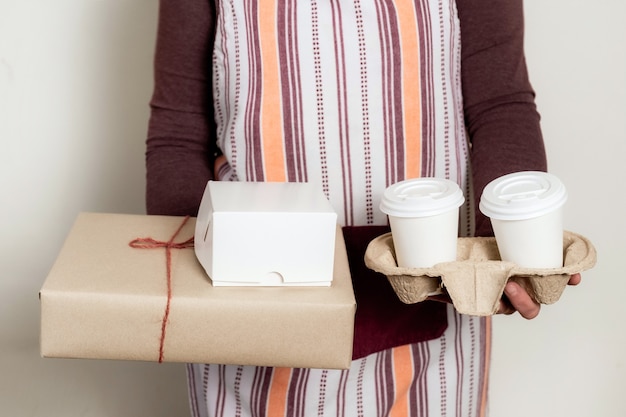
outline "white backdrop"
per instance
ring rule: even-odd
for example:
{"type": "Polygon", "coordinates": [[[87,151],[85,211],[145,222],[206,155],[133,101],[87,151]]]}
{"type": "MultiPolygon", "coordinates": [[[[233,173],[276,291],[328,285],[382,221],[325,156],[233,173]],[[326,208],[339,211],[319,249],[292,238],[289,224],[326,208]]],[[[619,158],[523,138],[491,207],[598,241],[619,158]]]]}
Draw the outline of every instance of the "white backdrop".
{"type": "MultiPolygon", "coordinates": [[[[0,0],[0,414],[15,416],[184,416],[187,412],[183,365],[123,362],[40,359],[38,352],[39,305],[37,293],[78,211],[137,213],[144,212],[144,142],[152,82],[151,69],[157,7],[157,0],[0,0]]],[[[624,0],[598,0],[592,3],[579,0],[527,1],[527,53],[549,153],[550,169],[565,182],[571,196],[566,207],[566,228],[590,237],[600,253],[597,267],[585,274],[582,286],[568,289],[557,305],[544,307],[539,319],[528,322],[517,316],[495,318],[491,398],[491,416],[624,416],[626,330],[618,319],[626,314],[626,303],[619,298],[626,290],[618,265],[625,246],[621,241],[626,233],[623,192],[626,175],[621,159],[626,153],[626,27],[623,22],[626,11],[624,0]]]]}

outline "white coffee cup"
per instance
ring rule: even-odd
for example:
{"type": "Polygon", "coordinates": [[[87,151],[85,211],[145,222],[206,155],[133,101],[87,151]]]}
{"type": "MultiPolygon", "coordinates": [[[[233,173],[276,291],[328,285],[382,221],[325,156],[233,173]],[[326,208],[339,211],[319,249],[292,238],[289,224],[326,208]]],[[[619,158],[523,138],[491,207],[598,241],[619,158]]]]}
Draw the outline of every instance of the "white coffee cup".
{"type": "Polygon", "coordinates": [[[482,213],[490,217],[501,259],[529,268],[559,268],[563,266],[563,206],[568,197],[565,187],[557,177],[549,173],[534,171],[523,171],[502,176],[489,183],[482,193],[479,208],[482,213]]]}
{"type": "Polygon", "coordinates": [[[428,268],[440,262],[456,261],[457,242],[459,218],[459,208],[464,202],[463,192],[455,182],[444,179],[427,177],[405,180],[392,185],[386,189],[383,195],[380,206],[381,211],[388,215],[395,251],[398,266],[412,268],[428,268]]]}

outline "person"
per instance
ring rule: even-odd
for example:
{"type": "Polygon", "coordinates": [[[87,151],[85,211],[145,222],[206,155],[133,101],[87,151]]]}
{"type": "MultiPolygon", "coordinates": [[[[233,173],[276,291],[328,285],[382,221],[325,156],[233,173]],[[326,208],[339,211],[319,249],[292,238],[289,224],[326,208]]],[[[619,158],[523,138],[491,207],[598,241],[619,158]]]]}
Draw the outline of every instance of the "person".
{"type": "MultiPolygon", "coordinates": [[[[285,416],[485,415],[487,393],[491,328],[490,318],[459,315],[450,304],[432,300],[412,305],[401,304],[385,279],[363,266],[363,253],[370,240],[387,231],[387,218],[377,209],[384,188],[398,181],[419,176],[434,176],[456,180],[467,197],[459,219],[462,235],[492,235],[490,223],[476,208],[481,191],[489,181],[507,173],[524,170],[548,170],[538,114],[524,58],[522,0],[366,0],[256,1],[161,0],[155,60],[155,81],[146,151],[147,182],[146,197],[148,214],[196,215],[207,180],[244,181],[307,181],[319,183],[336,211],[344,233],[357,304],[352,364],[349,370],[295,369],[209,364],[188,364],[190,405],[194,416],[285,416]]],[[[541,309],[519,285],[508,283],[498,312],[534,318],[541,309]]],[[[581,276],[575,275],[569,282],[577,285],[581,276]]]]}

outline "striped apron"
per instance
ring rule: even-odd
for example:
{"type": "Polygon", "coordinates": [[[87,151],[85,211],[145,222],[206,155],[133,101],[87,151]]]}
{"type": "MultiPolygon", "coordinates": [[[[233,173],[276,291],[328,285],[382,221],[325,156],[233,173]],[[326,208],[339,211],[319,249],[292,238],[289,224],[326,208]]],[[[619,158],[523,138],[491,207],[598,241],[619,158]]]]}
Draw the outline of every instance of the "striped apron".
{"type": "MultiPolygon", "coordinates": [[[[456,181],[464,191],[467,202],[471,202],[469,151],[463,119],[460,71],[460,32],[455,0],[216,0],[217,24],[213,63],[213,92],[218,145],[228,162],[227,169],[221,169],[221,180],[313,182],[321,186],[338,215],[341,226],[385,225],[388,219],[378,208],[384,188],[403,179],[432,175],[456,181]]],[[[188,370],[191,407],[194,416],[478,416],[485,414],[490,334],[490,320],[459,315],[449,306],[447,330],[440,338],[385,350],[354,361],[349,370],[292,369],[206,364],[190,364],[188,370]]],[[[467,203],[461,208],[460,234],[473,234],[473,206],[467,203]]]]}

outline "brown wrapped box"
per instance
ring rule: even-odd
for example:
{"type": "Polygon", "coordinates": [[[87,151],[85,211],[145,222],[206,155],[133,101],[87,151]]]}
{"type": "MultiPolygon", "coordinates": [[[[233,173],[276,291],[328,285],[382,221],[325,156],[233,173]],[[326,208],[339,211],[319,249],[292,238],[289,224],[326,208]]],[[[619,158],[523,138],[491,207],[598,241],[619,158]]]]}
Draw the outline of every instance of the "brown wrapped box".
{"type": "Polygon", "coordinates": [[[408,304],[424,301],[429,295],[440,294],[444,291],[448,293],[457,311],[463,314],[483,316],[495,314],[507,282],[512,279],[522,285],[535,301],[544,304],[551,304],[558,301],[567,284],[571,275],[592,268],[596,261],[596,251],[590,241],[584,237],[565,230],[563,243],[564,251],[564,267],[554,269],[538,269],[522,268],[514,263],[501,261],[495,238],[476,237],[472,238],[459,238],[457,242],[457,261],[438,264],[431,268],[399,268],[396,263],[391,233],[380,236],[369,243],[365,256],[365,263],[369,268],[386,275],[400,300],[408,304]]]}
{"type": "Polygon", "coordinates": [[[227,364],[345,369],[349,367],[352,355],[355,303],[343,237],[338,226],[335,253],[334,278],[331,287],[214,287],[185,240],[193,237],[195,218],[190,218],[175,237],[174,235],[185,219],[180,217],[82,213],[77,219],[40,292],[41,308],[41,356],[49,357],[216,363],[227,364]],[[138,243],[143,249],[128,245],[134,239],[147,236],[155,239],[138,243]],[[168,251],[170,255],[170,297],[168,297],[168,251]]]}

